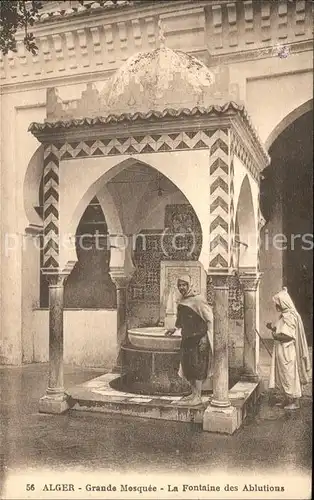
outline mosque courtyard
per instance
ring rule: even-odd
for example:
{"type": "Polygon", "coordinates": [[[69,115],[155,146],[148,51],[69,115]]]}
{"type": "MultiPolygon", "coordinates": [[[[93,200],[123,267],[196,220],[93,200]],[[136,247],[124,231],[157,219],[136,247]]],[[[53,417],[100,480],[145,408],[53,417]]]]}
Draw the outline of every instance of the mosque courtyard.
{"type": "MultiPolygon", "coordinates": [[[[0,367],[1,384],[3,389],[1,409],[1,450],[2,474],[48,469],[52,471],[77,471],[92,472],[96,470],[107,474],[113,471],[126,472],[157,473],[170,472],[206,474],[222,469],[229,474],[241,470],[268,473],[284,468],[285,473],[309,474],[311,469],[311,439],[312,411],[311,384],[306,387],[300,411],[289,414],[279,407],[270,405],[267,392],[263,393],[256,416],[246,420],[243,426],[233,436],[203,432],[200,425],[115,415],[71,411],[59,416],[38,413],[38,401],[45,389],[47,369],[47,364],[29,364],[22,367],[0,367]]],[[[83,369],[66,365],[65,370],[65,383],[66,387],[97,377],[104,372],[97,369],[83,369]]]]}

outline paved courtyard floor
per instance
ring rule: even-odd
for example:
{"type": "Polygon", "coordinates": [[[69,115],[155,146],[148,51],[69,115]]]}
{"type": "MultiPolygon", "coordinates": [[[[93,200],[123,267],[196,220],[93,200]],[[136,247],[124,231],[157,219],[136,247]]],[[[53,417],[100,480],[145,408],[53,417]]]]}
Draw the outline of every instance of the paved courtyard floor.
{"type": "MultiPolygon", "coordinates": [[[[192,424],[153,420],[124,416],[71,411],[67,414],[54,416],[38,413],[38,400],[45,392],[48,366],[44,364],[33,364],[20,367],[0,367],[1,403],[1,473],[28,469],[45,468],[52,470],[68,469],[91,471],[112,471],[157,472],[166,471],[207,473],[215,469],[230,471],[245,469],[246,473],[259,471],[263,472],[279,470],[308,473],[311,467],[312,398],[309,386],[303,398],[301,409],[297,412],[288,414],[278,406],[270,406],[267,395],[263,395],[257,416],[246,421],[243,427],[231,436],[203,432],[200,427],[192,424]]],[[[65,366],[65,383],[66,387],[86,381],[100,375],[103,371],[65,366]]]]}

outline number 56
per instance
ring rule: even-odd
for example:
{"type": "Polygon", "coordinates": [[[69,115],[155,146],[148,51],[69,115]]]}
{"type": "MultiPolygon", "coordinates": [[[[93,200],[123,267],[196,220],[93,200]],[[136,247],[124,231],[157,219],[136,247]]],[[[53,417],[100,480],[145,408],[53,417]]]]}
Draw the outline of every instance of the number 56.
{"type": "Polygon", "coordinates": [[[27,484],[26,487],[26,491],[34,491],[35,489],[35,485],[33,484],[27,484]]]}

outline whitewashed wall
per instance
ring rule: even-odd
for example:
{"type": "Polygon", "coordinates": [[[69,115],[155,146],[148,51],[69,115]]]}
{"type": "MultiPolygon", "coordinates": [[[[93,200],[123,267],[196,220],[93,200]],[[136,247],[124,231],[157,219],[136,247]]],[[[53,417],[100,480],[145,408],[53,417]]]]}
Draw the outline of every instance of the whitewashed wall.
{"type": "MultiPolygon", "coordinates": [[[[115,310],[66,310],[64,313],[64,362],[70,364],[89,367],[104,367],[106,370],[112,368],[116,359],[116,342],[117,318],[115,310]]],[[[33,310],[32,331],[34,355],[34,362],[47,362],[49,358],[49,314],[48,310],[33,310]]]]}

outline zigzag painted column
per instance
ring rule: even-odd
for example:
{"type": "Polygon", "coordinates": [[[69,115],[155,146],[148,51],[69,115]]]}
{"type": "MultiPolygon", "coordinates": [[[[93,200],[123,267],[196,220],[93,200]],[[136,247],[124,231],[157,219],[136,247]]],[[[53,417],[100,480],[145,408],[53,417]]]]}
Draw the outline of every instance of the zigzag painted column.
{"type": "Polygon", "coordinates": [[[39,400],[39,411],[45,413],[63,413],[69,408],[67,396],[64,389],[63,368],[63,351],[64,347],[63,334],[63,299],[64,285],[67,275],[59,273],[59,151],[57,147],[52,144],[45,148],[44,155],[44,197],[43,201],[44,211],[43,213],[44,225],[43,258],[43,266],[42,271],[46,276],[49,282],[49,371],[48,386],[46,390],[46,394],[39,400]]]}
{"type": "Polygon", "coordinates": [[[230,187],[229,191],[230,201],[230,232],[229,236],[230,245],[229,249],[230,261],[230,269],[234,269],[236,265],[236,261],[235,240],[235,216],[236,216],[234,208],[234,163],[233,158],[231,158],[230,167],[230,187]]]}
{"type": "Polygon", "coordinates": [[[44,155],[44,191],[43,208],[44,230],[43,253],[43,267],[42,271],[49,274],[58,271],[59,261],[59,175],[59,151],[54,145],[50,145],[45,148],[44,155]]]}
{"type": "Polygon", "coordinates": [[[227,271],[229,264],[229,140],[227,131],[219,129],[212,136],[212,144],[210,148],[210,255],[209,264],[210,270],[218,269],[227,271]]]}

